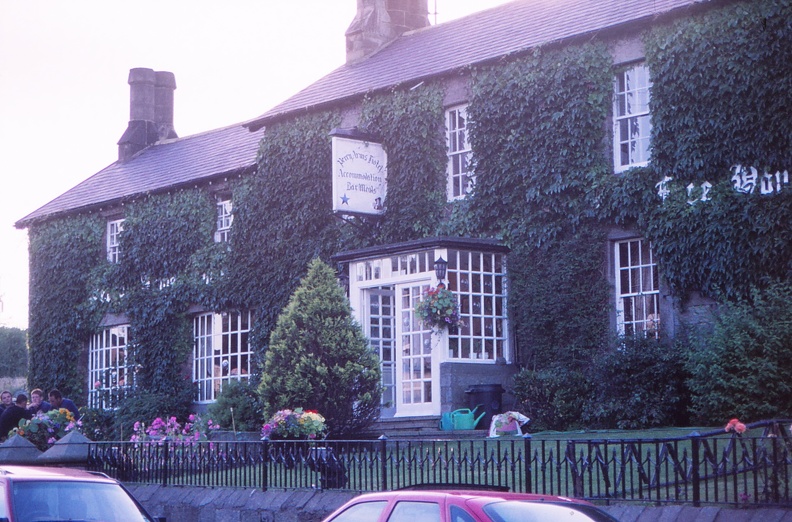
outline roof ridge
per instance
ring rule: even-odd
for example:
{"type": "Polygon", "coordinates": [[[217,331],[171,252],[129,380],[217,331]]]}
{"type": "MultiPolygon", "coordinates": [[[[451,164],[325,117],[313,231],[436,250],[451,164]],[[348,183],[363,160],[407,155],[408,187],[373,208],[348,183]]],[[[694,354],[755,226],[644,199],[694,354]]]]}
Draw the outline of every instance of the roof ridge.
{"type": "Polygon", "coordinates": [[[257,117],[244,123],[246,127],[254,130],[294,113],[315,109],[412,81],[438,77],[459,69],[488,62],[499,57],[512,55],[545,45],[633,23],[638,24],[651,17],[715,0],[559,0],[515,0],[440,24],[405,33],[358,61],[344,64],[257,117]]]}

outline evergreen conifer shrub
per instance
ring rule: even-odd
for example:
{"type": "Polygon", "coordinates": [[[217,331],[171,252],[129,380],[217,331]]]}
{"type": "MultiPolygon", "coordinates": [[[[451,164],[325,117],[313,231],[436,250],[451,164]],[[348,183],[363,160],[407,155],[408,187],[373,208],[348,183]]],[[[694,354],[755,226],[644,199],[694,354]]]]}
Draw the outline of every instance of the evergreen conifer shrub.
{"type": "Polygon", "coordinates": [[[380,375],[378,355],[371,350],[359,324],[352,317],[349,302],[337,282],[333,270],[318,258],[309,264],[308,272],[292,295],[287,306],[278,318],[265,357],[259,391],[266,418],[279,410],[301,408],[318,411],[326,420],[330,435],[336,437],[352,435],[369,425],[378,417],[380,400],[380,375]]]}

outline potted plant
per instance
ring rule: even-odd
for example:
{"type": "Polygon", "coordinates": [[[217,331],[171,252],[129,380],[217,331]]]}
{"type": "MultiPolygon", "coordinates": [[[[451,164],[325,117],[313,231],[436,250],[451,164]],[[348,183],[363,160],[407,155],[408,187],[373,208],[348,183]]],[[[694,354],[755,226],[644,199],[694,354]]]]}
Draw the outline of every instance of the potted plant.
{"type": "Polygon", "coordinates": [[[262,426],[261,433],[262,438],[277,439],[304,439],[311,440],[324,438],[326,434],[325,418],[314,410],[304,410],[300,407],[293,410],[285,409],[277,412],[262,426]]]}

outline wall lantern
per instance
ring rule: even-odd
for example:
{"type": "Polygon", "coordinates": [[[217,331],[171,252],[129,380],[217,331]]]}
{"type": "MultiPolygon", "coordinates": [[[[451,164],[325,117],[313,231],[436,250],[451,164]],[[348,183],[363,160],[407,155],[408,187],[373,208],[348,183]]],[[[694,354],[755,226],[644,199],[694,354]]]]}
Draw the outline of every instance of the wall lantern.
{"type": "Polygon", "coordinates": [[[435,272],[438,282],[438,286],[445,286],[443,283],[444,277],[445,279],[448,264],[449,263],[440,256],[434,263],[434,268],[435,272]]]}
{"type": "Polygon", "coordinates": [[[336,274],[337,282],[339,286],[343,289],[346,295],[349,295],[350,278],[346,270],[346,268],[343,264],[339,263],[337,267],[336,274]]]}

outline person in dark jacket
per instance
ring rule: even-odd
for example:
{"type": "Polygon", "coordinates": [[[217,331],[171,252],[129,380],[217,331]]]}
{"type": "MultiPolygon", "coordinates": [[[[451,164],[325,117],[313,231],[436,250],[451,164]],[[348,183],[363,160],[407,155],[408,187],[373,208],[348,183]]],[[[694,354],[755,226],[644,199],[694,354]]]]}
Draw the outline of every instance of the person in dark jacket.
{"type": "Polygon", "coordinates": [[[53,409],[49,402],[43,400],[44,397],[44,393],[41,389],[37,388],[31,391],[31,403],[28,409],[34,416],[38,413],[45,413],[53,409]]]}
{"type": "Polygon", "coordinates": [[[0,417],[0,438],[5,439],[14,428],[18,427],[20,420],[25,419],[31,419],[33,415],[27,409],[27,396],[20,393],[17,397],[15,403],[4,410],[0,417]]]}
{"type": "Polygon", "coordinates": [[[13,401],[11,392],[7,390],[3,390],[0,394],[0,415],[6,409],[11,406],[13,401]]]}
{"type": "Polygon", "coordinates": [[[61,392],[57,389],[53,388],[49,393],[49,402],[53,409],[57,409],[64,408],[72,412],[75,422],[80,418],[80,414],[78,408],[74,402],[67,398],[64,398],[61,392]]]}

